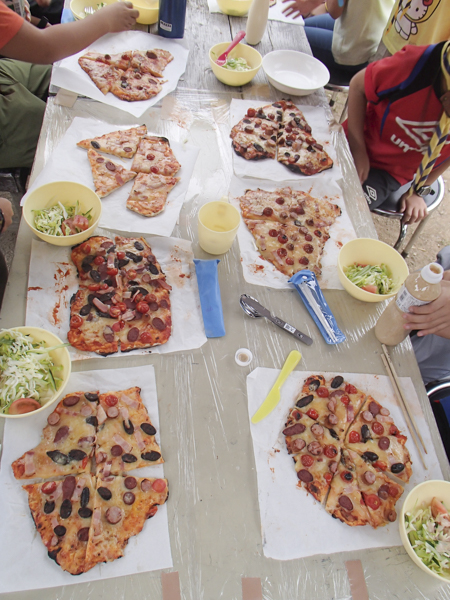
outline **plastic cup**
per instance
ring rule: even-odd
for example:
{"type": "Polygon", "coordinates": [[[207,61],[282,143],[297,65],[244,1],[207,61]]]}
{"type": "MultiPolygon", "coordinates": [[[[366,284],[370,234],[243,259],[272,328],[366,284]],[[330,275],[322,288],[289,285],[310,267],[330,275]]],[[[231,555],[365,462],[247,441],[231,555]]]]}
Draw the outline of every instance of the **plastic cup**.
{"type": "Polygon", "coordinates": [[[206,252],[213,255],[224,254],[230,249],[235,238],[240,224],[240,213],[235,207],[227,202],[221,200],[210,202],[202,206],[198,214],[198,238],[201,248],[206,252]]]}

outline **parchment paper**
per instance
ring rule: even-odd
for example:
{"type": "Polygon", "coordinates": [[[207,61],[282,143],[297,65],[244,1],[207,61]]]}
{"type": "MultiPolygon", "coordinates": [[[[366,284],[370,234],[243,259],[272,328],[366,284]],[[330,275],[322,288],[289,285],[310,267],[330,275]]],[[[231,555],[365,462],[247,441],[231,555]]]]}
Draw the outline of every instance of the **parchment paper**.
{"type": "MultiPolygon", "coordinates": [[[[346,208],[341,189],[335,181],[325,181],[319,178],[307,181],[303,179],[298,182],[286,182],[292,189],[306,191],[315,198],[324,199],[340,206],[342,213],[330,229],[330,239],[326,242],[321,260],[322,268],[322,274],[318,280],[322,289],[343,289],[339,281],[337,269],[337,259],[340,248],[348,241],[357,237],[346,208]]],[[[245,280],[250,283],[280,289],[292,289],[292,285],[287,282],[289,278],[279,271],[268,261],[261,258],[254,239],[243,220],[242,220],[237,234],[242,258],[241,262],[245,280]]],[[[240,206],[237,198],[243,195],[247,189],[260,189],[271,191],[287,185],[265,180],[248,179],[244,180],[233,177],[231,181],[229,196],[230,200],[240,211],[240,206]]]]}
{"type": "MultiPolygon", "coordinates": [[[[287,452],[282,431],[284,424],[305,379],[313,373],[294,371],[283,386],[279,404],[264,420],[255,425],[250,422],[258,481],[258,491],[264,556],[280,560],[287,560],[315,555],[401,545],[397,521],[384,527],[374,530],[370,526],[350,527],[331,517],[319,503],[303,489],[297,487],[298,480],[292,458],[287,452]]],[[[404,498],[413,487],[425,480],[442,479],[442,474],[428,427],[423,414],[411,379],[402,377],[400,381],[429,453],[424,455],[428,470],[424,468],[408,430],[401,410],[398,406],[388,377],[367,374],[341,373],[322,373],[327,380],[338,375],[373,397],[389,410],[397,426],[408,438],[407,445],[413,464],[413,474],[396,506],[396,510],[399,515],[404,498]]],[[[256,368],[247,378],[249,419],[263,402],[279,374],[276,369],[256,368]]]]}
{"type": "Polygon", "coordinates": [[[179,40],[171,40],[139,31],[127,31],[114,34],[108,34],[102,37],[81,52],[55,63],[52,71],[51,84],[115,107],[132,114],[138,117],[172,91],[176,89],[179,79],[185,70],[189,51],[184,42],[179,40]],[[121,100],[111,93],[103,94],[81,68],[78,63],[78,58],[89,52],[95,52],[113,54],[133,50],[148,50],[157,48],[167,50],[174,56],[174,60],[168,64],[163,73],[164,84],[160,93],[148,100],[129,102],[121,100]]]}
{"type": "MultiPolygon", "coordinates": [[[[268,20],[274,20],[297,25],[304,25],[304,21],[301,16],[296,19],[284,15],[282,11],[286,9],[289,5],[289,2],[283,4],[282,0],[277,0],[275,5],[274,5],[269,8],[268,20]]],[[[223,14],[216,1],[217,0],[208,0],[208,6],[210,13],[221,13],[223,14]]]]}
{"type": "MultiPolygon", "coordinates": [[[[230,142],[230,146],[233,158],[233,169],[236,176],[241,177],[251,177],[280,182],[319,179],[328,181],[341,179],[342,175],[337,160],[336,152],[332,143],[332,139],[327,120],[325,110],[321,107],[303,105],[297,104],[298,108],[302,111],[312,130],[313,137],[321,144],[334,162],[333,167],[316,175],[308,176],[294,173],[275,159],[264,159],[255,161],[247,160],[236,154],[230,142]]],[[[267,101],[263,102],[259,101],[232,99],[230,107],[230,131],[240,120],[244,118],[248,109],[268,105],[267,101]]]]}
{"type": "MultiPolygon", "coordinates": [[[[110,563],[99,564],[87,573],[77,576],[73,576],[65,572],[53,561],[48,558],[46,549],[33,523],[29,510],[27,494],[20,486],[30,481],[19,481],[14,478],[10,464],[40,442],[42,430],[47,423],[47,417],[56,405],[52,405],[34,417],[6,420],[0,478],[1,541],[0,548],[0,593],[55,587],[169,568],[173,566],[168,528],[167,505],[160,506],[155,516],[146,522],[141,533],[130,538],[123,557],[110,563]]],[[[103,392],[127,389],[135,385],[141,387],[141,394],[152,422],[157,430],[156,438],[160,446],[158,402],[154,366],[148,365],[126,369],[104,370],[79,373],[72,373],[64,394],[79,391],[99,390],[103,392]]],[[[139,477],[164,477],[164,465],[160,464],[134,470],[129,473],[139,477]]],[[[162,453],[164,458],[164,445],[162,444],[162,453]]]]}
{"type": "MultiPolygon", "coordinates": [[[[172,324],[172,335],[167,343],[148,349],[132,350],[130,354],[168,353],[201,347],[207,340],[204,330],[192,251],[190,242],[181,239],[152,237],[147,240],[166,275],[167,282],[173,287],[170,293],[172,324]]],[[[53,246],[33,239],[30,263],[27,300],[26,325],[40,327],[49,330],[66,342],[70,319],[70,298],[78,289],[79,280],[76,275],[76,269],[70,259],[71,248],[53,246]]],[[[69,350],[72,361],[98,357],[98,354],[79,351],[70,346],[69,350]]],[[[114,240],[114,233],[97,229],[96,235],[106,235],[114,240]]],[[[119,353],[110,356],[126,356],[130,353],[119,353]]]]}
{"type": "MultiPolygon", "coordinates": [[[[138,232],[169,236],[175,227],[189,184],[199,151],[197,147],[170,140],[171,147],[181,167],[176,176],[181,179],[170,192],[165,208],[160,214],[150,218],[142,216],[126,208],[126,203],[132,188],[134,180],[128,182],[101,200],[103,207],[100,226],[126,232],[138,232]]],[[[119,130],[128,129],[133,126],[119,126],[106,123],[93,119],[83,119],[76,116],[61,141],[53,152],[26,195],[22,198],[21,205],[25,202],[26,198],[31,191],[40,186],[53,181],[74,181],[85,185],[95,190],[91,167],[85,150],[76,145],[79,141],[119,130]]],[[[133,159],[122,159],[111,155],[101,154],[130,170],[133,159]]]]}

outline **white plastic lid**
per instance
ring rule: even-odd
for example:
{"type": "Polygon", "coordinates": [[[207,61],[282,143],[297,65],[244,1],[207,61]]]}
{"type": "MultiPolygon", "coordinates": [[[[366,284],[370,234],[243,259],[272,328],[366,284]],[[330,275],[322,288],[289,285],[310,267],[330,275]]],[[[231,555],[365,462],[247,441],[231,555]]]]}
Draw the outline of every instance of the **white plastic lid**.
{"type": "Polygon", "coordinates": [[[444,271],[443,267],[439,264],[433,262],[428,265],[424,266],[421,271],[421,276],[427,283],[434,284],[438,283],[442,280],[444,271]]]}
{"type": "Polygon", "coordinates": [[[236,351],[235,355],[235,359],[236,363],[240,366],[245,366],[249,365],[253,358],[252,352],[249,349],[245,348],[241,348],[236,351]]]}

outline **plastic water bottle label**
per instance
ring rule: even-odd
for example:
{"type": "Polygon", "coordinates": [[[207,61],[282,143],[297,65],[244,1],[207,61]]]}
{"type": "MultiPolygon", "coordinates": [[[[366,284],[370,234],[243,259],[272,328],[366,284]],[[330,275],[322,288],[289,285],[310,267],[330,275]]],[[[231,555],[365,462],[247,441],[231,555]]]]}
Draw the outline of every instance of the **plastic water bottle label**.
{"type": "Polygon", "coordinates": [[[170,32],[172,31],[172,25],[171,23],[167,23],[161,20],[160,21],[160,28],[170,32]]]}
{"type": "Polygon", "coordinates": [[[422,301],[415,298],[407,289],[404,284],[403,284],[398,294],[396,299],[396,303],[399,309],[403,312],[407,312],[411,306],[420,306],[430,303],[427,301],[422,301]]]}

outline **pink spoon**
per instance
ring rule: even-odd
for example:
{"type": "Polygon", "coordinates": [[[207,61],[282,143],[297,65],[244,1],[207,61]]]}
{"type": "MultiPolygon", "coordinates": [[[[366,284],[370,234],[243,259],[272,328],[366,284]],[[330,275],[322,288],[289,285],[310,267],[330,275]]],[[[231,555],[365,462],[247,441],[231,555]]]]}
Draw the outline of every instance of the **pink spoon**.
{"type": "Polygon", "coordinates": [[[240,31],[235,37],[229,46],[226,50],[226,51],[221,54],[216,61],[216,63],[220,66],[224,66],[226,62],[227,58],[228,55],[235,46],[245,37],[246,33],[245,31],[240,31]]]}

